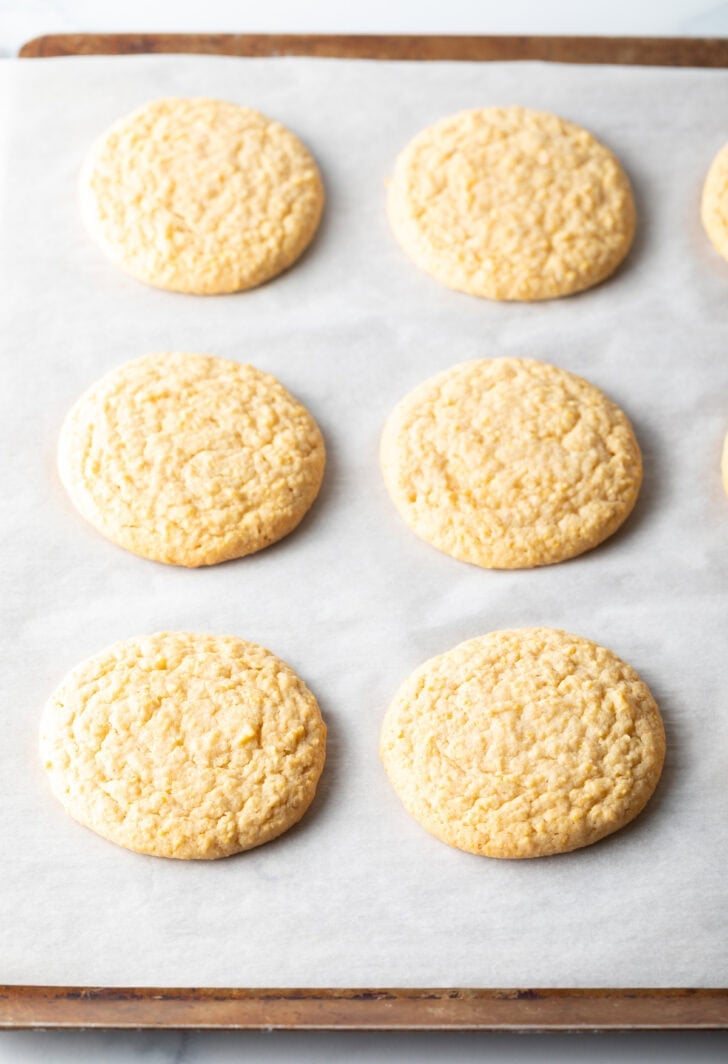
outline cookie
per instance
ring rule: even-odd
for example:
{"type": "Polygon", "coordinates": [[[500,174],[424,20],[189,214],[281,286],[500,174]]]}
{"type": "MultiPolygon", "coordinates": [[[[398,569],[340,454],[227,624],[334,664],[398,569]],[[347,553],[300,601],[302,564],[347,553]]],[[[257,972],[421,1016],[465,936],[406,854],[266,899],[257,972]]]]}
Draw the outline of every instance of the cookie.
{"type": "Polygon", "coordinates": [[[721,465],[723,485],[727,495],[728,493],[728,435],[726,435],[723,448],[722,455],[721,465]]]}
{"type": "Polygon", "coordinates": [[[728,143],[718,153],[710,166],[704,185],[701,204],[701,215],[704,228],[716,251],[723,257],[728,259],[728,143]]]}
{"type": "Polygon", "coordinates": [[[555,115],[514,106],[465,111],[442,119],[416,136],[398,156],[388,192],[388,214],[395,236],[413,263],[449,287],[494,300],[534,301],[568,295],[598,284],[615,270],[629,251],[635,230],[635,208],[630,184],[616,157],[587,131],[555,115]]]}
{"type": "Polygon", "coordinates": [[[251,288],[276,276],[296,261],[315,235],[324,202],[323,186],[316,164],[306,147],[284,126],[255,111],[226,101],[202,98],[167,98],[152,101],[115,123],[92,148],[82,170],[80,183],[82,216],[91,235],[112,260],[138,280],[168,290],[200,294],[220,294],[251,288]]]}
{"type": "Polygon", "coordinates": [[[235,637],[167,632],[120,641],[79,665],[63,681],[46,705],[41,728],[41,754],[55,795],[74,819],[116,844],[139,853],[183,859],[216,859],[271,841],[297,822],[311,803],[324,764],[326,731],[316,699],[292,669],[268,650],[235,637]]]}
{"type": "Polygon", "coordinates": [[[145,558],[190,567],[209,565],[252,553],[284,537],[299,523],[315,499],[323,478],[325,459],[323,438],[312,416],[273,377],[250,366],[202,354],[160,353],[133,360],[107,374],[80,397],[64,421],[59,444],[59,474],[79,513],[112,542],[145,558]]]}
{"type": "Polygon", "coordinates": [[[381,464],[387,488],[403,519],[417,535],[452,557],[487,568],[525,568],[563,561],[596,546],[621,526],[636,502],[642,478],[641,454],[630,423],[622,411],[589,382],[550,364],[527,359],[503,358],[462,363],[427,380],[400,401],[386,423],[381,444],[381,464]]]}
{"type": "Polygon", "coordinates": [[[401,686],[385,717],[381,738],[381,757],[392,784],[408,811],[433,835],[452,846],[480,855],[503,858],[529,858],[570,851],[591,844],[624,826],[641,812],[657,785],[666,752],[662,719],[651,693],[632,668],[607,649],[575,635],[545,627],[497,631],[471,640],[423,664],[401,686]]]}

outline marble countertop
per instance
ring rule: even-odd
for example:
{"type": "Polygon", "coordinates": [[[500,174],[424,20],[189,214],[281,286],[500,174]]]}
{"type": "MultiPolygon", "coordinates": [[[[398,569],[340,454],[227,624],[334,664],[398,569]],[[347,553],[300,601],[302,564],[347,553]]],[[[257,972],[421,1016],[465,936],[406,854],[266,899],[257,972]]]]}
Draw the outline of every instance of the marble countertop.
{"type": "Polygon", "coordinates": [[[680,36],[720,36],[728,34],[728,3],[711,0],[611,0],[553,0],[511,0],[507,5],[497,0],[449,0],[444,4],[426,0],[370,0],[365,4],[346,4],[332,0],[269,0],[261,5],[237,0],[209,0],[203,5],[190,0],[123,0],[0,0],[0,55],[13,55],[24,41],[43,33],[98,32],[243,32],[517,34],[576,34],[680,36]]]}
{"type": "Polygon", "coordinates": [[[0,1035],[0,1063],[5,1064],[126,1064],[140,1060],[147,1064],[288,1064],[430,1064],[451,1061],[467,1064],[623,1064],[718,1064],[728,1057],[728,1036],[716,1032],[674,1033],[516,1035],[464,1033],[379,1034],[306,1032],[67,1032],[11,1032],[0,1035]]]}
{"type": "MultiPolygon", "coordinates": [[[[446,4],[408,0],[371,0],[361,5],[340,4],[333,0],[269,0],[260,6],[235,0],[209,0],[202,6],[190,0],[128,0],[99,4],[97,0],[0,0],[0,57],[12,57],[23,42],[42,33],[94,31],[150,31],[420,33],[473,33],[728,36],[728,4],[707,0],[598,0],[551,0],[547,5],[536,0],[451,0],[446,4]]],[[[607,1062],[682,1061],[694,1064],[728,1059],[728,1035],[713,1032],[537,1036],[533,1035],[421,1034],[171,1032],[6,1032],[0,1035],[0,1064],[78,1064],[85,1061],[112,1064],[140,1060],[150,1064],[220,1064],[247,1060],[262,1064],[337,1061],[418,1061],[422,1064],[449,1059],[510,1064],[525,1062],[607,1062]]]]}

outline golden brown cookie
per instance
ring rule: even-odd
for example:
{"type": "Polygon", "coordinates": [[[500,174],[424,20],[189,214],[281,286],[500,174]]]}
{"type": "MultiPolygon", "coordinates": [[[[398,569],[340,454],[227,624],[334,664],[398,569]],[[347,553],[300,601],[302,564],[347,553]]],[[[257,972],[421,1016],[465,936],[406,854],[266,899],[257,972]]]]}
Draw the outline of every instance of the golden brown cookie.
{"type": "Polygon", "coordinates": [[[701,216],[705,230],[717,252],[728,260],[728,143],[718,153],[710,166],[704,185],[701,206],[701,216]]]}
{"type": "Polygon", "coordinates": [[[381,464],[387,488],[402,517],[417,535],[451,556],[487,568],[525,568],[562,561],[592,548],[612,534],[628,516],[637,500],[642,474],[641,453],[626,415],[589,382],[547,363],[526,359],[505,358],[461,363],[425,381],[399,402],[387,421],[381,443],[381,464]]]}
{"type": "Polygon", "coordinates": [[[116,844],[143,854],[186,859],[209,859],[227,856],[271,841],[298,821],[311,803],[324,764],[326,730],[315,698],[291,668],[269,651],[235,637],[166,632],[119,642],[77,666],[53,694],[43,714],[40,747],[53,792],[73,818],[116,844]]]}
{"type": "Polygon", "coordinates": [[[610,651],[581,637],[547,627],[497,631],[466,642],[420,666],[401,686],[386,715],[381,736],[381,757],[393,786],[409,812],[431,833],[450,845],[480,855],[504,858],[527,858],[565,852],[591,844],[624,826],[641,812],[656,787],[664,761],[665,741],[662,719],[651,693],[634,670],[610,651]]]}
{"type": "Polygon", "coordinates": [[[255,552],[287,535],[301,520],[318,494],[325,466],[325,448],[320,432],[312,416],[275,378],[248,365],[201,354],[161,353],[140,358],[111,371],[81,396],[64,421],[59,444],[59,470],[63,482],[77,509],[94,527],[113,542],[141,556],[163,562],[191,567],[213,564],[255,552]]]}
{"type": "Polygon", "coordinates": [[[245,107],[228,102],[202,98],[168,98],[152,101],[116,122],[92,148],[81,173],[81,202],[83,217],[91,234],[113,261],[138,280],[164,289],[197,294],[227,293],[259,285],[287,269],[302,253],[316,232],[324,201],[322,182],[314,160],[303,144],[285,126],[245,107]]]}
{"type": "Polygon", "coordinates": [[[415,264],[449,287],[496,300],[532,301],[572,294],[601,282],[619,266],[631,246],[635,225],[635,208],[629,181],[614,155],[587,131],[555,115],[513,106],[466,111],[444,118],[415,137],[397,158],[388,196],[388,215],[396,238],[415,264]]]}

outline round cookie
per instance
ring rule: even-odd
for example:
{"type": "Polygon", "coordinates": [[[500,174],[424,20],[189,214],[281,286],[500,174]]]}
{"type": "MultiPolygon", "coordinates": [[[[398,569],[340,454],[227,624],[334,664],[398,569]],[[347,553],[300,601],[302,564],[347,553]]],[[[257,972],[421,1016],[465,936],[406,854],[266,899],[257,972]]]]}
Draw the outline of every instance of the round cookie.
{"type": "Polygon", "coordinates": [[[121,547],[149,559],[191,567],[209,565],[250,554],[284,537],[299,523],[315,499],[321,485],[325,463],[324,442],[313,417],[273,377],[250,366],[207,355],[162,352],[137,359],[111,371],[80,397],[64,421],[59,444],[59,472],[76,509],[101,533],[121,547]]]}
{"type": "Polygon", "coordinates": [[[723,257],[728,259],[728,143],[718,153],[710,166],[704,185],[701,204],[701,216],[704,228],[716,251],[723,257]]]}
{"type": "Polygon", "coordinates": [[[386,772],[406,808],[429,832],[450,845],[480,855],[503,858],[529,858],[570,851],[591,844],[627,824],[642,810],[657,785],[665,755],[664,728],[655,700],[635,671],[610,651],[578,636],[548,628],[528,628],[495,632],[470,640],[423,664],[402,685],[387,712],[383,725],[380,750],[386,772]]]}
{"type": "Polygon", "coordinates": [[[636,502],[642,478],[641,454],[630,423],[622,411],[589,382],[545,362],[526,359],[506,358],[461,363],[425,381],[398,403],[385,425],[381,445],[381,464],[387,488],[403,519],[417,535],[454,558],[488,568],[526,568],[563,561],[590,549],[611,535],[625,520],[636,502]]]}
{"type": "Polygon", "coordinates": [[[585,130],[550,113],[512,106],[465,111],[445,118],[418,134],[399,155],[389,187],[388,214],[395,236],[413,263],[446,285],[474,295],[499,300],[533,301],[568,295],[598,284],[613,272],[625,257],[635,234],[635,208],[629,181],[614,155],[585,130]]]}
{"type": "Polygon", "coordinates": [[[202,98],[167,98],[152,101],[116,122],[92,148],[83,167],[80,180],[82,216],[92,236],[112,260],[138,280],[164,289],[195,294],[221,294],[251,288],[281,273],[300,256],[315,234],[325,198],[319,171],[307,148],[284,126],[255,111],[226,101],[202,98]]]}
{"type": "Polygon", "coordinates": [[[298,821],[311,803],[324,764],[326,730],[315,698],[292,669],[268,650],[237,638],[176,632],[155,634],[119,642],[80,664],[62,682],[46,706],[41,727],[41,752],[54,794],[73,818],[118,845],[148,855],[188,859],[216,859],[271,841],[298,821]]]}

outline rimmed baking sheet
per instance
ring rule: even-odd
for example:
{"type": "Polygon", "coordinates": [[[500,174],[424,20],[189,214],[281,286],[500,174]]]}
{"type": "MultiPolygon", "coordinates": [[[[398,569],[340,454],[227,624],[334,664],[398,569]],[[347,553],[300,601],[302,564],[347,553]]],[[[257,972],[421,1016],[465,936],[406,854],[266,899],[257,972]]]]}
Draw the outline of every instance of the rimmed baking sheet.
{"type": "Polygon", "coordinates": [[[0,273],[5,298],[2,306],[5,560],[1,601],[5,690],[2,754],[3,826],[3,981],[27,984],[316,987],[375,986],[721,986],[726,984],[725,853],[728,803],[723,783],[728,743],[725,643],[728,509],[717,466],[728,421],[728,363],[724,351],[728,267],[713,253],[699,225],[698,202],[705,170],[725,138],[728,72],[493,63],[381,63],[302,59],[250,60],[170,56],[7,63],[0,70],[8,100],[0,273]],[[117,638],[164,627],[232,632],[268,645],[299,670],[320,699],[332,737],[320,795],[303,824],[276,843],[224,862],[184,864],[136,856],[117,849],[68,820],[50,796],[35,751],[39,708],[59,677],[78,660],[117,638]],[[491,862],[451,850],[429,837],[405,814],[378,764],[377,738],[382,712],[401,679],[425,658],[479,632],[521,623],[562,626],[610,646],[638,668],[657,696],[667,723],[669,751],[663,782],[648,810],[632,827],[586,851],[536,862],[491,862]],[[322,498],[297,534],[256,557],[204,571],[181,571],[145,562],[112,548],[75,516],[54,475],[54,448],[61,417],[78,392],[104,370],[140,353],[168,348],[207,351],[253,363],[276,374],[314,412],[326,435],[331,462],[322,498]],[[588,377],[631,415],[644,450],[646,477],[639,505],[624,530],[601,548],[568,564],[522,573],[489,573],[456,563],[419,542],[400,522],[384,491],[377,463],[378,431],[394,401],[427,375],[462,359],[512,354],[543,358],[588,377]],[[513,102],[553,110],[587,126],[617,152],[634,182],[640,216],[638,241],[624,269],[611,282],[576,298],[532,306],[486,303],[446,290],[410,266],[390,235],[383,208],[384,184],[396,152],[421,126],[460,107],[513,102]],[[89,142],[113,119],[152,96],[201,93],[238,100],[278,117],[302,136],[321,163],[329,197],[324,225],[310,253],[287,275],[250,294],[203,299],[154,291],[124,277],[102,258],[81,228],[74,194],[77,170],[89,142]]]}

